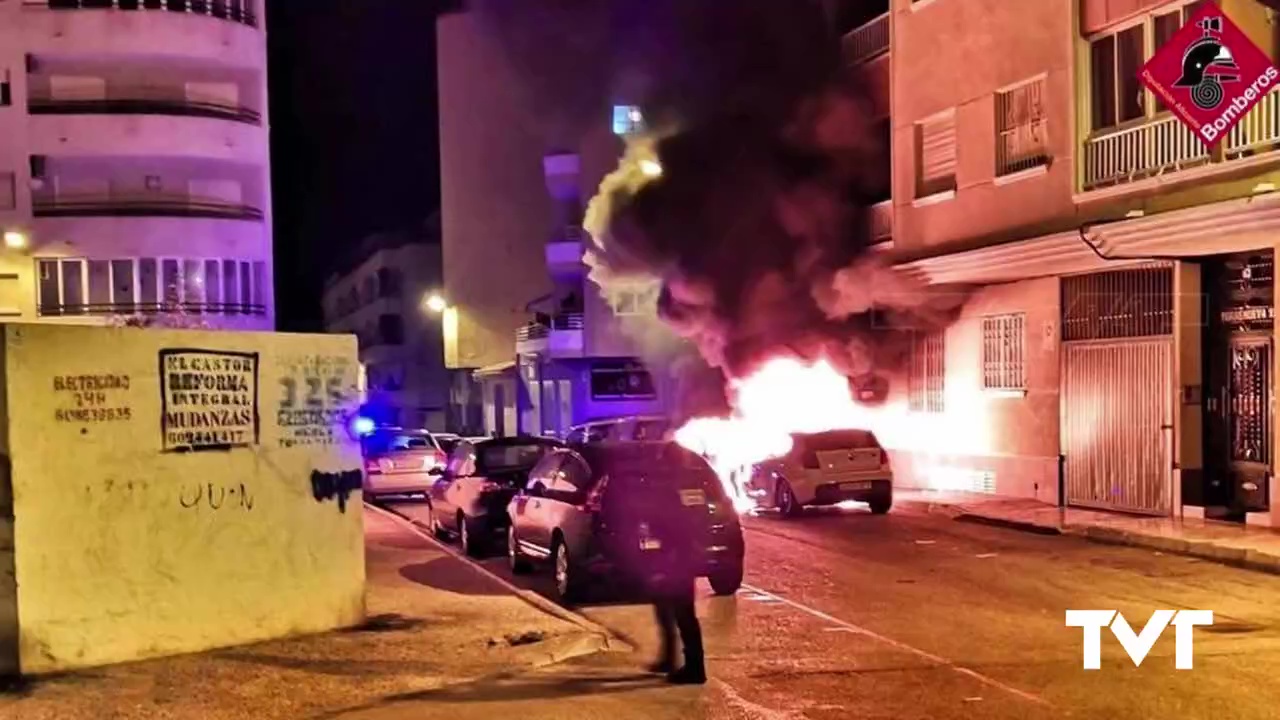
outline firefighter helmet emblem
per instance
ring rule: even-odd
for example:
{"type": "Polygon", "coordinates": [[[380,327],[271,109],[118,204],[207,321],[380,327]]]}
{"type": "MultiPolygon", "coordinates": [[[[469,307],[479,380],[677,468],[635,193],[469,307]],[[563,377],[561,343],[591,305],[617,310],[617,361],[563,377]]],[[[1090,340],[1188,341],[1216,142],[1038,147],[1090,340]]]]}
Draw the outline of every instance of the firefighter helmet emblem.
{"type": "Polygon", "coordinates": [[[1219,38],[1222,28],[1222,19],[1218,17],[1208,17],[1198,22],[1198,26],[1203,30],[1203,36],[1188,47],[1183,56],[1181,77],[1172,85],[1176,87],[1190,88],[1191,101],[1202,110],[1212,110],[1222,102],[1224,95],[1222,83],[1238,81],[1240,76],[1236,73],[1238,68],[1230,49],[1223,45],[1219,38]]]}

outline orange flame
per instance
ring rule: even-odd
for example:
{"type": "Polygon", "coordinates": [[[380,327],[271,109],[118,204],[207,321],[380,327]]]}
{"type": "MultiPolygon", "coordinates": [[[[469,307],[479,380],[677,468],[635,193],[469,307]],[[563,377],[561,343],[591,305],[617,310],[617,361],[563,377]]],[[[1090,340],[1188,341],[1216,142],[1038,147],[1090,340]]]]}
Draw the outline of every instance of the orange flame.
{"type": "Polygon", "coordinates": [[[675,439],[681,446],[705,456],[714,468],[739,513],[752,511],[757,503],[748,495],[745,483],[753,465],[786,454],[792,449],[792,433],[813,433],[841,429],[874,429],[888,420],[891,412],[862,405],[852,399],[846,377],[825,360],[809,363],[793,358],[775,358],[752,374],[729,383],[733,412],[729,417],[705,417],[692,419],[676,431],[675,439]]]}

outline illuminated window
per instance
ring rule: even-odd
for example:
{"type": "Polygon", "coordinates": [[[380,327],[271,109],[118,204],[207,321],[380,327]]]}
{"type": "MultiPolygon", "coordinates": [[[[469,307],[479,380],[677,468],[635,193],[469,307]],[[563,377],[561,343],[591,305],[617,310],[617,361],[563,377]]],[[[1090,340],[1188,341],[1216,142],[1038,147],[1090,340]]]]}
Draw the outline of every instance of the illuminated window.
{"type": "Polygon", "coordinates": [[[0,107],[9,106],[12,104],[11,76],[9,69],[0,71],[0,107]]]}
{"type": "Polygon", "coordinates": [[[911,352],[908,382],[909,408],[912,412],[941,413],[944,409],[945,365],[945,336],[943,331],[918,336],[914,339],[911,352]]]}
{"type": "Polygon", "coordinates": [[[602,361],[594,364],[590,372],[591,393],[594,400],[618,400],[651,399],[657,398],[653,379],[649,371],[637,363],[628,361],[602,361]]]}
{"type": "Polygon", "coordinates": [[[916,197],[920,198],[956,190],[956,163],[957,159],[955,113],[953,108],[916,124],[916,152],[917,178],[916,197]]]}
{"type": "Polygon", "coordinates": [[[615,105],[613,109],[613,134],[624,136],[644,131],[644,121],[642,113],[638,106],[624,105],[615,105]]]}
{"type": "Polygon", "coordinates": [[[222,259],[133,258],[99,260],[42,258],[36,260],[38,283],[38,314],[42,316],[147,314],[180,310],[193,313],[264,315],[266,290],[265,263],[222,259]]]}
{"type": "Polygon", "coordinates": [[[996,175],[1000,176],[1018,172],[1045,165],[1048,161],[1048,142],[1047,119],[1043,102],[1045,79],[1041,77],[997,93],[995,98],[997,135],[996,142],[996,175]]]}
{"type": "Polygon", "coordinates": [[[982,324],[983,338],[982,358],[983,368],[983,388],[990,390],[1024,390],[1026,386],[1025,363],[1025,337],[1026,331],[1025,314],[1018,313],[985,317],[982,324]]]}

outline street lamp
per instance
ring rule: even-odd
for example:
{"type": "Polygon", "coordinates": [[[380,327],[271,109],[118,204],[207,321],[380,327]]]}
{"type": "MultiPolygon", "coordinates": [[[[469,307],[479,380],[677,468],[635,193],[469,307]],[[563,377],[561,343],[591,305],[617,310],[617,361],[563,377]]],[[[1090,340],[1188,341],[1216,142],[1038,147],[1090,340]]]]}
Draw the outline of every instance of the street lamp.
{"type": "Polygon", "coordinates": [[[434,313],[443,313],[448,307],[447,301],[440,294],[431,294],[425,301],[425,305],[428,310],[434,313]]]}
{"type": "Polygon", "coordinates": [[[14,230],[10,230],[3,233],[3,237],[4,245],[8,248],[17,250],[26,248],[28,244],[28,238],[24,233],[14,230]]]}
{"type": "Polygon", "coordinates": [[[662,175],[663,171],[662,165],[656,161],[647,159],[640,162],[640,168],[643,174],[648,177],[657,177],[662,175]]]}

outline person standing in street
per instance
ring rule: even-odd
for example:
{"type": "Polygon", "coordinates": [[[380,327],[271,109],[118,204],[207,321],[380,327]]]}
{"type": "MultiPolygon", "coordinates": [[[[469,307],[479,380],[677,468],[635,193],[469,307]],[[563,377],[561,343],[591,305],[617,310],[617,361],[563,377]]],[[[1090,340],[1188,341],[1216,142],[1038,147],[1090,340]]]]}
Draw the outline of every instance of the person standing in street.
{"type": "Polygon", "coordinates": [[[677,487],[669,478],[651,478],[644,481],[652,486],[646,494],[649,502],[638,503],[639,543],[646,575],[645,584],[659,628],[660,647],[658,660],[650,667],[652,671],[666,675],[673,684],[704,684],[707,680],[701,627],[696,612],[697,559],[703,550],[697,542],[698,533],[688,508],[683,506],[677,487]],[[677,666],[677,633],[683,649],[684,665],[677,666]]]}

